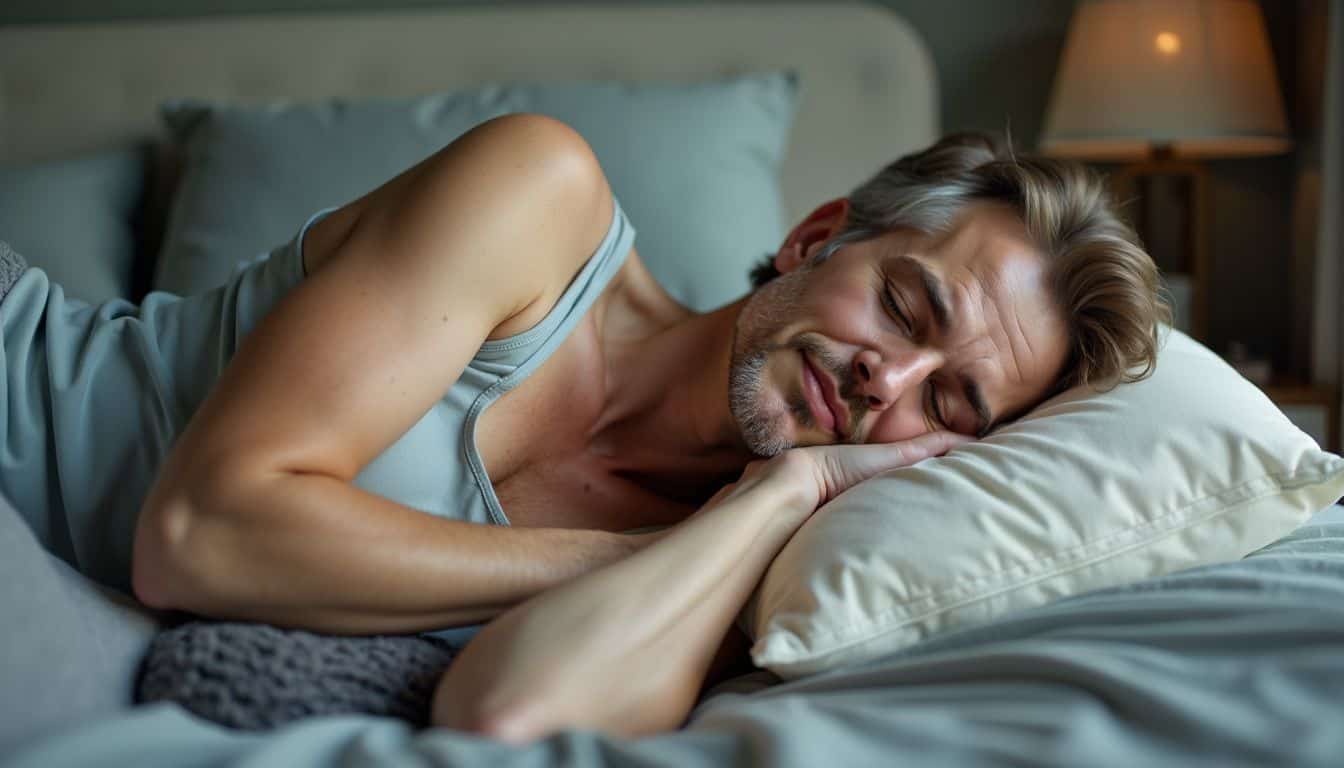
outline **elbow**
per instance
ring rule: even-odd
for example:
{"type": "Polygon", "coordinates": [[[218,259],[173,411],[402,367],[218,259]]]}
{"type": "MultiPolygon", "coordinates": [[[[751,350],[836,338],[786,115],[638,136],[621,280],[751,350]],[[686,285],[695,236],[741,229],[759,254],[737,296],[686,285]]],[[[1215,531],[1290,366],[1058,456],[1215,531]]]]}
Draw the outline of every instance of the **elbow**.
{"type": "Polygon", "coordinates": [[[441,695],[436,697],[430,721],[435,726],[460,731],[512,744],[526,744],[549,735],[559,729],[554,723],[548,727],[533,706],[527,705],[500,708],[469,701],[444,702],[441,695]]]}
{"type": "Polygon", "coordinates": [[[484,636],[489,639],[500,623],[497,619],[472,640],[452,662],[439,679],[432,700],[430,718],[431,725],[512,743],[524,743],[546,735],[545,718],[541,716],[540,705],[545,684],[540,681],[530,681],[539,684],[523,690],[505,680],[503,659],[496,655],[501,644],[481,645],[478,641],[484,636]]]}
{"type": "Polygon", "coordinates": [[[218,539],[223,527],[217,524],[220,511],[206,509],[196,500],[200,498],[219,498],[209,493],[197,493],[159,483],[141,509],[133,542],[131,583],[135,597],[146,606],[156,609],[208,613],[208,606],[218,603],[222,575],[229,569],[223,564],[225,548],[218,539]]]}
{"type": "Polygon", "coordinates": [[[470,732],[495,740],[516,745],[524,745],[551,735],[559,729],[549,729],[540,725],[538,721],[526,712],[508,713],[484,717],[474,722],[470,732]]]}
{"type": "Polygon", "coordinates": [[[131,582],[135,597],[148,607],[161,610],[188,609],[183,601],[186,565],[189,561],[183,552],[188,529],[192,523],[193,511],[185,498],[176,495],[170,499],[151,499],[142,509],[137,523],[133,546],[131,582]]]}

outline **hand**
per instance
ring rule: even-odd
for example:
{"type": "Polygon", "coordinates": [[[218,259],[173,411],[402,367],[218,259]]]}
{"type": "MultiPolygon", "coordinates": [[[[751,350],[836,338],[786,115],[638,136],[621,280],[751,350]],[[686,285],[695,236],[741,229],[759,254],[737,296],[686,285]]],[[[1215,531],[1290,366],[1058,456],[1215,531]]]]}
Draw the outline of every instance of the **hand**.
{"type": "Polygon", "coordinates": [[[974,441],[974,438],[948,431],[937,431],[924,434],[906,441],[860,445],[834,445],[810,446],[798,450],[812,461],[813,475],[818,496],[817,507],[821,506],[852,486],[881,472],[914,464],[928,458],[941,456],[954,448],[974,441]]]}
{"type": "Polygon", "coordinates": [[[928,458],[942,455],[953,448],[975,440],[970,437],[946,431],[935,431],[901,442],[858,445],[818,445],[791,449],[768,460],[752,462],[744,472],[742,479],[725,490],[741,485],[750,478],[760,482],[792,483],[810,506],[809,513],[837,496],[850,487],[881,472],[910,465],[928,458]]]}

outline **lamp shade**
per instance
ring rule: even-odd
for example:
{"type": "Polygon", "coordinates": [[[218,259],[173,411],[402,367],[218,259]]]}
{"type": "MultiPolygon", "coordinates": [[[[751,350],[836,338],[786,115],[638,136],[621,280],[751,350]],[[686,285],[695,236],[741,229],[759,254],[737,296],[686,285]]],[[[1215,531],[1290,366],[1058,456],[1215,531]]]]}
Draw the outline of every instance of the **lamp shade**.
{"type": "Polygon", "coordinates": [[[1225,157],[1281,153],[1290,147],[1283,105],[1261,10],[1255,0],[1083,0],[1072,19],[1050,100],[1040,147],[1045,154],[1102,160],[1140,159],[1159,147],[1184,157],[1225,157]]]}

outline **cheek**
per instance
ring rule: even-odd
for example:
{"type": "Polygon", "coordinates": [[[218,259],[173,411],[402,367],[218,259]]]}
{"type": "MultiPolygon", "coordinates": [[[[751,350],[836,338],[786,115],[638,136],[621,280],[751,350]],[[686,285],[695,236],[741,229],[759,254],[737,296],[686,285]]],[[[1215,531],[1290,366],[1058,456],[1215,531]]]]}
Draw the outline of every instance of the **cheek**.
{"type": "Polygon", "coordinates": [[[842,286],[822,284],[811,297],[810,308],[816,318],[821,332],[843,343],[856,344],[871,343],[878,338],[882,330],[876,290],[865,286],[847,285],[842,286]]]}

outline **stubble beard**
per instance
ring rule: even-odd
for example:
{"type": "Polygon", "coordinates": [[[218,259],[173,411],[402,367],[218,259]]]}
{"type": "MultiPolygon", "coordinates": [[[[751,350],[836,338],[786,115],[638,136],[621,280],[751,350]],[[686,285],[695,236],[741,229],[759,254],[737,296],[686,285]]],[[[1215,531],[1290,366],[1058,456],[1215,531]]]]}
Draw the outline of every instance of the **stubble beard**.
{"type": "Polygon", "coordinates": [[[771,342],[771,336],[790,322],[802,306],[807,273],[813,268],[810,263],[770,281],[750,296],[736,322],[729,373],[729,407],[748,449],[756,455],[769,458],[793,447],[796,443],[787,437],[789,413],[793,415],[795,423],[812,425],[811,413],[800,391],[788,390],[784,410],[771,410],[763,402],[767,380],[765,369],[771,353],[779,349],[812,347],[803,337],[791,344],[771,342]]]}

